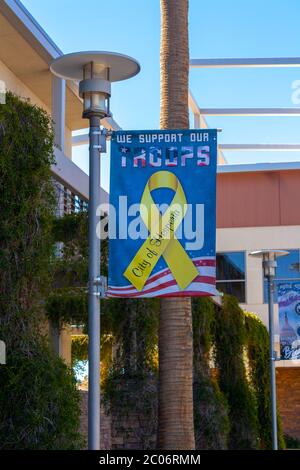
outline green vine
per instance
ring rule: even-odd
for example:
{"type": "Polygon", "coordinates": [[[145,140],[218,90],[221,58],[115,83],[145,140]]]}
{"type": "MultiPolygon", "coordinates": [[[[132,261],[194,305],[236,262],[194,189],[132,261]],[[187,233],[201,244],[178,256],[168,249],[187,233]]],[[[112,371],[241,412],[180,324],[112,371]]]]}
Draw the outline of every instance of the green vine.
{"type": "MultiPolygon", "coordinates": [[[[247,339],[249,366],[251,381],[254,388],[257,400],[258,424],[259,429],[260,447],[264,449],[272,449],[272,431],[270,389],[269,351],[269,335],[267,329],[260,319],[255,315],[245,311],[245,324],[247,335],[247,339]]],[[[278,430],[279,448],[283,449],[285,446],[280,417],[278,419],[278,430]]]]}
{"type": "Polygon", "coordinates": [[[62,289],[57,289],[51,292],[47,298],[45,304],[45,308],[49,319],[57,326],[61,327],[63,323],[81,325],[85,325],[87,322],[87,293],[85,289],[67,288],[60,288],[62,289]]]}
{"type": "Polygon", "coordinates": [[[72,363],[76,362],[85,361],[88,359],[88,336],[86,335],[73,335],[72,338],[72,351],[71,349],[72,357],[72,363]]]}
{"type": "Polygon", "coordinates": [[[230,426],[228,415],[228,405],[225,396],[220,390],[217,380],[213,375],[210,365],[214,338],[214,328],[216,312],[216,308],[210,298],[195,298],[192,303],[193,309],[194,366],[194,412],[195,440],[197,449],[227,449],[230,426]]]}
{"type": "Polygon", "coordinates": [[[239,306],[236,298],[228,296],[224,296],[222,308],[219,310],[215,324],[215,360],[219,375],[219,384],[228,401],[231,427],[229,438],[229,448],[234,449],[255,449],[259,447],[258,436],[258,425],[257,402],[255,394],[252,385],[247,379],[244,354],[244,349],[247,341],[245,325],[245,315],[239,306]]]}
{"type": "Polygon", "coordinates": [[[5,341],[7,352],[7,364],[0,372],[0,448],[13,450],[52,449],[77,449],[82,447],[82,440],[78,431],[80,407],[79,396],[72,371],[49,348],[48,340],[45,336],[45,323],[44,298],[48,295],[51,288],[52,279],[49,261],[53,254],[52,226],[56,201],[50,167],[54,163],[52,121],[45,111],[25,100],[19,98],[11,93],[6,93],[6,103],[0,106],[0,193],[1,199],[0,216],[0,338],[5,341]]]}

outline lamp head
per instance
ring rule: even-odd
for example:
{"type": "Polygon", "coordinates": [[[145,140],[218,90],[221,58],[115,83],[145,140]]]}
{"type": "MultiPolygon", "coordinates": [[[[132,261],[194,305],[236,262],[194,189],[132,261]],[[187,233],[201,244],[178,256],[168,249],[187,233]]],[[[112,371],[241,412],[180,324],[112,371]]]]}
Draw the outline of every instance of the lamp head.
{"type": "Polygon", "coordinates": [[[83,67],[83,80],[80,81],[79,86],[79,93],[81,98],[83,98],[83,116],[88,118],[92,115],[100,116],[100,119],[110,116],[109,107],[109,102],[111,94],[111,84],[109,80],[109,68],[103,64],[92,61],[87,63],[83,67]]]}
{"type": "Polygon", "coordinates": [[[137,74],[140,70],[140,65],[135,59],[121,54],[105,52],[99,52],[85,52],[73,53],[62,56],[54,60],[50,67],[52,73],[62,78],[79,81],[79,93],[83,101],[83,117],[97,116],[101,119],[110,115],[109,106],[109,101],[111,94],[111,82],[124,80],[137,74]]]}
{"type": "Polygon", "coordinates": [[[277,264],[277,258],[281,256],[285,256],[289,254],[289,252],[285,250],[268,249],[265,249],[256,251],[250,253],[250,256],[257,257],[261,258],[262,260],[264,273],[264,277],[268,278],[269,277],[274,277],[276,272],[277,264]]]}

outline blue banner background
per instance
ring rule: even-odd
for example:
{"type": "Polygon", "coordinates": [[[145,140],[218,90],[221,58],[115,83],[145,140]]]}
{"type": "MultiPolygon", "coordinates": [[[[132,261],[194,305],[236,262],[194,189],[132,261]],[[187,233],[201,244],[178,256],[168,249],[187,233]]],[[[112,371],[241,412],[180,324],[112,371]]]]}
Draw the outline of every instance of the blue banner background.
{"type": "MultiPolygon", "coordinates": [[[[118,239],[119,229],[119,219],[118,212],[120,196],[127,196],[128,207],[132,204],[140,203],[143,191],[151,175],[157,171],[166,170],[175,174],[182,184],[188,203],[193,205],[200,204],[205,204],[204,217],[204,246],[199,250],[191,250],[187,252],[191,258],[215,256],[216,216],[216,175],[217,153],[217,130],[172,130],[118,131],[113,133],[111,142],[110,185],[110,204],[114,206],[117,211],[117,239],[109,239],[109,271],[108,286],[125,286],[130,282],[124,277],[123,273],[142,244],[145,240],[118,239]],[[147,156],[152,146],[161,149],[163,156],[167,147],[178,146],[178,164],[180,164],[180,146],[192,146],[194,150],[194,159],[187,159],[187,166],[167,166],[163,163],[161,167],[151,167],[148,162],[148,157],[146,166],[133,167],[133,148],[140,147],[145,148],[147,156]],[[181,143],[139,143],[139,135],[168,134],[179,134],[183,134],[181,143]],[[197,166],[197,146],[209,145],[210,149],[210,160],[207,166],[197,166]],[[190,138],[192,133],[201,135],[208,134],[208,142],[191,142],[190,138]],[[132,143],[117,143],[117,135],[121,136],[132,135],[132,143]],[[126,167],[121,167],[122,151],[124,147],[128,148],[126,167]]],[[[173,191],[166,189],[152,191],[153,200],[157,203],[170,203],[174,195],[173,191]]],[[[156,273],[167,266],[162,255],[151,274],[156,273]]],[[[183,237],[180,241],[184,248],[186,241],[183,237]]],[[[128,217],[128,225],[134,217],[128,217]]]]}

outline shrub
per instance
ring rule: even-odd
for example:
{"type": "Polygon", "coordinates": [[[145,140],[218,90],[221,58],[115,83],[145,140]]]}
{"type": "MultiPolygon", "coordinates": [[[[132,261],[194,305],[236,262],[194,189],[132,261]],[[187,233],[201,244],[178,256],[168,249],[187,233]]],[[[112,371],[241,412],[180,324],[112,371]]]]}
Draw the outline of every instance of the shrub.
{"type": "Polygon", "coordinates": [[[286,448],[289,449],[300,449],[300,440],[289,435],[285,434],[284,437],[285,442],[286,444],[286,448]]]}
{"type": "Polygon", "coordinates": [[[6,366],[2,368],[0,383],[0,449],[36,450],[75,449],[82,448],[83,442],[77,430],[79,426],[80,400],[79,393],[72,373],[60,358],[55,355],[47,346],[42,344],[30,345],[30,355],[20,351],[13,351],[8,357],[6,366]]]}

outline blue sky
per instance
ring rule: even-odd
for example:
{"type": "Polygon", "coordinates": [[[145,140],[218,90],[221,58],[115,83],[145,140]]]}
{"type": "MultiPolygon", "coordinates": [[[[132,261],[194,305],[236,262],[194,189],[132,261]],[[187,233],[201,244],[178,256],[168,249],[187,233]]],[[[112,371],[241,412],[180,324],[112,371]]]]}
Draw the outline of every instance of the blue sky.
{"type": "MultiPolygon", "coordinates": [[[[115,119],[125,129],[154,129],[159,127],[159,67],[160,17],[159,0],[54,0],[22,0],[26,7],[61,49],[65,53],[83,50],[105,50],[118,52],[133,56],[140,62],[142,69],[140,74],[134,78],[114,85],[111,106],[115,119]]],[[[287,57],[300,56],[300,0],[225,0],[190,0],[189,19],[190,47],[190,58],[249,57],[287,57]]],[[[192,69],[190,75],[190,87],[200,106],[205,107],[294,107],[291,98],[293,80],[300,80],[300,68],[262,69],[192,69]]],[[[207,120],[211,127],[222,127],[220,141],[224,143],[300,143],[300,117],[214,117],[207,120]]],[[[263,161],[299,160],[300,154],[296,152],[233,152],[226,152],[228,163],[243,163],[263,161]]],[[[74,161],[87,171],[87,147],[74,151],[74,161]]],[[[108,189],[108,158],[103,156],[103,186],[108,189]]]]}

